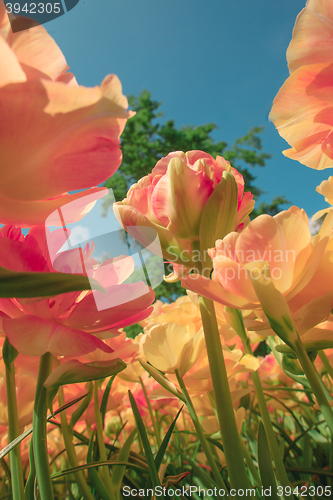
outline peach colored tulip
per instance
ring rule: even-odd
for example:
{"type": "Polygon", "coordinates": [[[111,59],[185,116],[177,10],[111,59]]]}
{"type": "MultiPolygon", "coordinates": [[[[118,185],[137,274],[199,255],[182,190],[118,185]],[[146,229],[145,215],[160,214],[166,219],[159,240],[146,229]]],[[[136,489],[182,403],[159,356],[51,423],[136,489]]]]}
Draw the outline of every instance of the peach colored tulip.
{"type": "MultiPolygon", "coordinates": [[[[325,197],[325,201],[331,205],[333,205],[333,176],[331,176],[326,180],[322,181],[320,185],[316,187],[316,191],[321,194],[325,197]]],[[[315,214],[313,215],[312,219],[315,221],[322,217],[324,215],[332,211],[332,206],[327,208],[319,211],[315,214]]]]}
{"type": "MultiPolygon", "coordinates": [[[[331,235],[315,270],[308,283],[290,300],[290,307],[294,310],[303,308],[302,314],[299,314],[299,319],[303,322],[302,331],[307,331],[309,327],[313,327],[318,323],[326,319],[332,309],[333,301],[332,281],[333,279],[333,238],[331,235]],[[317,323],[312,320],[317,317],[317,323]]],[[[328,217],[332,217],[331,213],[328,217]]]]}
{"type": "Polygon", "coordinates": [[[293,147],[283,152],[288,157],[296,160],[309,167],[320,170],[333,166],[333,123],[331,117],[331,104],[333,96],[333,58],[332,54],[333,32],[332,26],[333,20],[333,12],[331,0],[308,0],[306,7],[298,16],[293,33],[293,37],[287,52],[287,59],[291,75],[286,81],[275,98],[274,103],[270,116],[280,135],[293,147]]]}
{"type": "Polygon", "coordinates": [[[143,328],[148,329],[155,325],[167,322],[174,322],[185,326],[191,323],[192,327],[194,326],[195,332],[196,332],[202,328],[202,323],[199,308],[189,296],[180,296],[175,301],[170,304],[157,301],[154,304],[154,308],[151,314],[144,320],[140,324],[143,328]]]}
{"type": "Polygon", "coordinates": [[[190,323],[187,327],[176,323],[166,322],[146,330],[146,334],[142,344],[142,350],[145,357],[154,367],[163,372],[172,373],[177,369],[181,377],[194,365],[202,354],[205,344],[204,335],[202,329],[197,332],[190,323]]]}
{"type": "Polygon", "coordinates": [[[218,212],[224,204],[223,194],[215,199],[216,188],[222,184],[223,175],[227,172],[231,173],[237,186],[238,193],[235,200],[235,207],[230,208],[229,218],[234,220],[232,229],[236,230],[244,221],[253,208],[254,204],[252,193],[244,193],[244,180],[241,174],[231,167],[229,163],[219,156],[215,159],[208,154],[201,151],[190,151],[186,153],[178,151],[170,154],[158,161],[151,174],[144,177],[131,187],[127,194],[127,198],[115,204],[114,208],[115,214],[126,230],[131,234],[131,226],[147,226],[157,230],[163,251],[164,257],[174,264],[182,265],[185,269],[175,267],[175,279],[179,279],[183,273],[194,267],[200,258],[191,248],[191,244],[199,241],[202,225],[207,225],[214,205],[214,212],[218,212]]]}
{"type": "Polygon", "coordinates": [[[240,233],[230,233],[222,240],[216,241],[216,248],[210,251],[210,255],[213,260],[214,271],[212,280],[196,274],[189,275],[181,280],[184,287],[233,308],[252,309],[259,308],[260,304],[246,267],[254,267],[250,274],[265,263],[269,265],[271,281],[276,289],[289,301],[294,297],[309,283],[320,263],[331,232],[332,221],[327,220],[320,232],[312,241],[308,223],[308,219],[304,211],[292,206],[288,211],[284,211],[275,216],[263,215],[254,220],[240,233]]]}
{"type": "MultiPolygon", "coordinates": [[[[67,72],[68,67],[65,59],[59,48],[42,26],[36,26],[14,34],[11,30],[8,19],[0,29],[0,106],[1,110],[0,139],[0,149],[1,153],[0,168],[2,180],[0,191],[0,223],[17,224],[27,227],[44,223],[49,214],[70,201],[86,196],[86,191],[70,195],[68,191],[81,190],[101,183],[113,174],[121,164],[120,136],[127,119],[133,114],[127,111],[128,103],[122,92],[120,81],[115,75],[106,76],[100,87],[88,88],[78,86],[73,76],[67,72]]],[[[101,188],[93,188],[98,192],[101,188]]]]}
{"type": "MultiPolygon", "coordinates": [[[[92,291],[68,293],[47,299],[0,299],[0,328],[8,338],[10,342],[20,353],[31,356],[37,356],[49,352],[56,355],[73,357],[88,353],[98,348],[110,353],[114,350],[97,337],[107,337],[104,331],[109,331],[108,337],[118,333],[119,329],[142,320],[151,313],[150,306],[154,299],[154,292],[142,283],[122,284],[120,277],[122,272],[118,263],[114,268],[114,272],[107,275],[109,280],[105,285],[106,294],[100,292],[102,301],[112,293],[126,297],[126,303],[98,311],[92,291]],[[137,292],[142,291],[142,296],[137,292]]],[[[24,238],[19,228],[11,228],[7,226],[0,229],[0,266],[19,271],[54,272],[47,251],[45,227],[36,225],[24,238]]],[[[68,272],[78,271],[81,261],[79,248],[60,254],[68,272]],[[68,256],[67,263],[64,259],[64,254],[68,256]]],[[[62,229],[50,234],[51,248],[60,249],[64,243],[62,229]]],[[[91,266],[92,277],[94,277],[94,266],[98,265],[91,256],[92,250],[87,246],[84,251],[85,262],[91,266]]],[[[101,273],[100,268],[96,267],[96,274],[101,273]]],[[[134,348],[130,348],[126,355],[132,352],[134,348]]],[[[127,265],[127,260],[123,259],[124,265],[127,265]]]]}

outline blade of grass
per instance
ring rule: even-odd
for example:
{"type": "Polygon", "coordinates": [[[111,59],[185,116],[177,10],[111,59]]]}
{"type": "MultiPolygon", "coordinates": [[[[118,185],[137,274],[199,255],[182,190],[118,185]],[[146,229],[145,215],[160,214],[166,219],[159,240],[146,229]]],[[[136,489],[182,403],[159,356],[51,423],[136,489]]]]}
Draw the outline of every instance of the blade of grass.
{"type": "MultiPolygon", "coordinates": [[[[95,488],[102,500],[110,500],[110,496],[104,485],[101,480],[95,468],[89,468],[88,471],[88,475],[91,482],[95,488]]],[[[94,438],[95,440],[96,431],[94,431],[91,437],[89,444],[87,456],[87,464],[89,464],[93,463],[92,458],[93,452],[94,438]]]]}
{"type": "MultiPolygon", "coordinates": [[[[113,496],[117,499],[121,499],[120,491],[126,469],[126,466],[122,466],[114,466],[112,472],[111,478],[111,482],[113,487],[113,496]]],[[[120,461],[127,461],[130,453],[130,449],[134,439],[137,432],[136,427],[128,437],[123,446],[119,454],[118,459],[120,461]]]]}
{"type": "Polygon", "coordinates": [[[79,471],[91,468],[104,466],[115,465],[124,465],[128,467],[131,467],[141,472],[143,472],[147,473],[148,471],[149,470],[135,465],[129,462],[121,461],[122,462],[113,460],[109,461],[108,460],[106,461],[94,462],[75,467],[73,468],[65,469],[62,471],[57,472],[51,475],[51,479],[53,479],[61,477],[79,471]]]}
{"type": "Polygon", "coordinates": [[[148,438],[146,431],[145,426],[142,420],[141,416],[134,398],[130,391],[128,391],[129,395],[130,402],[135,419],[138,430],[142,443],[144,449],[149,470],[151,477],[151,481],[154,489],[161,485],[158,475],[158,470],[157,470],[153,455],[148,438]]]}
{"type": "Polygon", "coordinates": [[[262,483],[264,490],[270,490],[270,497],[274,500],[278,500],[283,497],[278,497],[277,492],[277,484],[274,471],[272,462],[272,458],[269,450],[267,438],[263,423],[260,421],[259,427],[258,438],[258,461],[260,474],[262,483]]]}
{"type": "Polygon", "coordinates": [[[100,407],[100,409],[102,420],[103,425],[104,427],[105,416],[107,409],[107,404],[112,385],[115,376],[111,376],[109,380],[104,392],[103,395],[100,407]]]}

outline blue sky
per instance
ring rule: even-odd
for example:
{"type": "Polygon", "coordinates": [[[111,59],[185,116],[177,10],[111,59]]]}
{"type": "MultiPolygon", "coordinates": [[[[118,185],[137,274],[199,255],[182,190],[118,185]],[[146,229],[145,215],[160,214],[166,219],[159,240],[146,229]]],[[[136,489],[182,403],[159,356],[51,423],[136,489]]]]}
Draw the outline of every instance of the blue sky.
{"type": "Polygon", "coordinates": [[[292,34],[292,29],[297,15],[305,5],[305,0],[233,0],[131,0],[81,0],[77,7],[65,15],[45,25],[64,53],[71,68],[80,84],[88,86],[99,85],[107,74],[116,73],[122,82],[124,93],[137,95],[146,88],[150,91],[154,100],[161,101],[165,119],[174,119],[177,125],[200,125],[214,121],[219,128],[214,133],[214,138],[232,144],[235,139],[246,134],[249,128],[264,125],[263,143],[264,151],[273,155],[265,168],[256,168],[253,173],[257,176],[256,185],[267,192],[261,199],[268,202],[275,196],[284,195],[294,204],[306,210],[309,216],[327,206],[322,196],[315,192],[316,186],[331,175],[330,169],[318,172],[284,157],[281,151],[289,147],[267,119],[274,97],[288,75],[285,53],[292,34]]]}

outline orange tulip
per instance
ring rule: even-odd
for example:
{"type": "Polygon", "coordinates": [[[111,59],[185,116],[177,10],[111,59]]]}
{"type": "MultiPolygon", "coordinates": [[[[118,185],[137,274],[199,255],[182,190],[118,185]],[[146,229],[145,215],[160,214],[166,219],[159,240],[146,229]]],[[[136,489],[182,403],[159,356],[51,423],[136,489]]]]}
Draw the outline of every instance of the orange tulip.
{"type": "MultiPolygon", "coordinates": [[[[0,21],[0,105],[1,113],[0,136],[0,171],[2,180],[0,190],[0,223],[19,224],[26,227],[44,223],[49,214],[63,205],[88,193],[84,192],[70,195],[68,191],[79,190],[100,184],[113,174],[121,164],[120,136],[127,119],[133,114],[127,111],[128,103],[122,92],[120,81],[115,75],[106,76],[100,87],[88,88],[78,86],[74,77],[67,71],[68,67],[65,59],[59,48],[42,26],[35,26],[14,34],[4,14],[1,2],[0,21]]],[[[103,188],[93,188],[98,191],[103,188]]]]}
{"type": "Polygon", "coordinates": [[[333,125],[331,109],[333,94],[333,57],[332,53],[333,31],[333,15],[332,2],[328,0],[308,0],[306,7],[298,16],[293,33],[293,37],[287,52],[287,59],[291,75],[281,88],[274,101],[270,116],[280,135],[293,147],[283,152],[287,157],[297,160],[308,167],[320,170],[333,166],[333,125]]]}

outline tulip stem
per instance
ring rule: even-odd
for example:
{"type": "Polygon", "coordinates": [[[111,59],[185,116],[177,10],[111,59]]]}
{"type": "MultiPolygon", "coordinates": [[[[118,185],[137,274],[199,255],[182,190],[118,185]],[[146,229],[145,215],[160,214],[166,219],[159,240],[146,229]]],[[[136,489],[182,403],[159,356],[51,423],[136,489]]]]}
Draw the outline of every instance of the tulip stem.
{"type": "MultiPolygon", "coordinates": [[[[97,438],[100,456],[100,458],[103,462],[107,461],[107,457],[104,440],[103,431],[103,424],[99,404],[98,385],[98,381],[95,380],[93,383],[94,387],[94,405],[96,426],[97,434],[97,438]]],[[[109,493],[113,492],[113,486],[108,466],[102,466],[101,469],[101,474],[104,480],[105,487],[108,489],[109,493]]]]}
{"type": "MultiPolygon", "coordinates": [[[[75,449],[73,442],[73,437],[70,431],[67,419],[66,410],[65,410],[60,413],[61,423],[61,428],[66,450],[67,455],[70,467],[74,468],[79,465],[76,454],[75,449]]],[[[83,471],[74,472],[74,476],[79,488],[80,492],[84,499],[89,500],[94,500],[94,498],[90,491],[89,487],[87,483],[83,471]]],[[[59,405],[64,407],[65,403],[64,396],[62,387],[59,388],[58,397],[59,405]]]]}
{"type": "Polygon", "coordinates": [[[40,360],[33,416],[33,448],[36,471],[38,486],[41,500],[54,500],[53,489],[50,474],[49,467],[46,432],[47,414],[47,402],[46,398],[47,394],[47,390],[44,386],[44,383],[51,372],[53,357],[51,353],[48,352],[41,356],[40,360]]]}
{"type": "Polygon", "coordinates": [[[201,425],[187,390],[184,382],[182,378],[179,374],[178,370],[175,370],[176,377],[181,390],[185,398],[185,402],[188,409],[195,428],[200,442],[203,450],[206,456],[216,482],[219,487],[227,492],[228,491],[222,478],[220,472],[213,455],[209,444],[206,439],[201,425]]]}
{"type": "Polygon", "coordinates": [[[148,409],[152,423],[154,429],[154,433],[155,435],[158,448],[160,448],[161,444],[160,433],[158,428],[156,419],[153,412],[148,396],[144,383],[141,377],[139,377],[140,384],[142,388],[147,404],[148,409]]]}
{"type": "Polygon", "coordinates": [[[293,343],[293,347],[300,363],[316,398],[319,405],[322,413],[331,432],[331,436],[333,436],[333,413],[318,376],[311,361],[301,340],[297,334],[297,339],[293,343]]]}
{"type": "MultiPolygon", "coordinates": [[[[12,363],[5,369],[6,379],[7,402],[8,416],[8,440],[10,442],[20,435],[16,394],[15,373],[14,363],[12,363]]],[[[12,488],[13,500],[24,500],[25,496],[24,492],[23,469],[20,448],[20,443],[10,452],[10,463],[12,482],[12,488]]]]}
{"type": "Polygon", "coordinates": [[[34,500],[34,489],[36,474],[35,464],[34,461],[33,445],[33,441],[31,438],[29,449],[29,460],[30,470],[28,478],[25,487],[25,496],[26,500],[34,500]]]}
{"type": "Polygon", "coordinates": [[[244,462],[243,454],[236,422],[232,401],[224,357],[215,313],[214,302],[204,297],[199,296],[199,301],[202,320],[205,335],[207,351],[216,403],[216,407],[226,461],[230,479],[231,487],[237,491],[239,489],[246,489],[251,487],[249,481],[244,462]]]}
{"type": "Polygon", "coordinates": [[[245,460],[251,473],[257,487],[260,489],[262,488],[262,484],[256,467],[253,461],[251,454],[248,449],[243,439],[240,436],[240,440],[245,460]]]}
{"type": "MultiPolygon", "coordinates": [[[[275,464],[277,478],[280,484],[283,488],[290,487],[290,483],[284,466],[282,457],[280,452],[267,406],[266,400],[257,370],[251,373],[252,382],[254,386],[260,413],[266,434],[269,448],[275,464]]],[[[253,352],[245,328],[241,311],[227,307],[226,310],[233,318],[232,326],[240,338],[243,344],[245,353],[253,356],[253,352]]]]}
{"type": "Polygon", "coordinates": [[[319,351],[318,352],[319,358],[320,358],[327,372],[330,376],[333,381],[333,367],[332,367],[326,354],[323,350],[319,351]]]}

